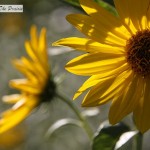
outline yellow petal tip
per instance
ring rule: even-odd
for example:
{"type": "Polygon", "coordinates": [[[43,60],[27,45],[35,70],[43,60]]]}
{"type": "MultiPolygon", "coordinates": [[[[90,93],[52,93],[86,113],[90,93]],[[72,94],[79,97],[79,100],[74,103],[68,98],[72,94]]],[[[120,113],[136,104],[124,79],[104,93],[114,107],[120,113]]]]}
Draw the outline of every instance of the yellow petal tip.
{"type": "Polygon", "coordinates": [[[62,46],[60,45],[64,46],[63,45],[65,46],[65,42],[64,42],[66,38],[62,38],[62,39],[56,41],[52,43],[52,46],[62,46]]]}
{"type": "Polygon", "coordinates": [[[92,105],[88,103],[83,100],[81,106],[84,107],[92,107],[92,105]]]}
{"type": "Polygon", "coordinates": [[[52,46],[59,46],[59,42],[60,40],[54,42],[53,41],[52,46]]]}

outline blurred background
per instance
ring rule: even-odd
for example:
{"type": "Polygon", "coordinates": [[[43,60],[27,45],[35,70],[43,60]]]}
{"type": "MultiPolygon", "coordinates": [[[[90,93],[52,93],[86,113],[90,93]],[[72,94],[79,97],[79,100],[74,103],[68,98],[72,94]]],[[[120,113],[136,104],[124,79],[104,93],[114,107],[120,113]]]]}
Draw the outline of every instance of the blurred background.
{"type": "MultiPolygon", "coordinates": [[[[58,89],[67,96],[71,99],[76,91],[87,78],[77,76],[69,73],[65,71],[64,66],[68,61],[76,56],[82,54],[76,51],[68,51],[68,49],[63,47],[61,48],[51,46],[52,43],[57,40],[64,37],[75,36],[84,36],[80,33],[71,25],[65,20],[65,15],[73,13],[83,13],[83,11],[77,7],[71,5],[63,0],[0,0],[0,5],[5,4],[23,4],[23,13],[0,13],[0,92],[0,97],[7,94],[16,93],[17,91],[10,89],[7,82],[11,79],[20,78],[22,77],[15,68],[11,64],[12,59],[16,58],[20,58],[22,55],[26,55],[24,45],[24,41],[29,38],[29,32],[31,25],[35,24],[39,30],[43,27],[47,27],[47,36],[48,46],[49,60],[52,67],[52,72],[56,79],[63,79],[59,85],[58,89]]],[[[78,127],[74,126],[67,126],[63,127],[57,131],[49,138],[45,136],[50,126],[56,121],[60,119],[66,118],[76,118],[75,114],[71,111],[69,107],[61,101],[59,99],[55,98],[52,102],[43,104],[39,107],[22,123],[18,126],[12,130],[3,135],[0,135],[0,150],[67,150],[91,150],[91,144],[84,130],[78,127]]],[[[103,121],[107,119],[108,109],[108,104],[94,110],[91,112],[95,111],[95,115],[89,114],[88,120],[90,124],[94,131],[95,131],[103,121]]],[[[78,100],[73,102],[84,112],[88,110],[83,107],[82,109],[80,105],[83,97],[82,95],[78,100]]],[[[1,112],[11,107],[12,106],[0,102],[0,112],[1,112]]],[[[149,131],[145,135],[144,150],[150,149],[150,147],[147,143],[149,135],[149,131]]],[[[123,120],[132,125],[132,120],[130,117],[123,120]]],[[[113,4],[112,0],[107,1],[111,4],[113,4]]]]}

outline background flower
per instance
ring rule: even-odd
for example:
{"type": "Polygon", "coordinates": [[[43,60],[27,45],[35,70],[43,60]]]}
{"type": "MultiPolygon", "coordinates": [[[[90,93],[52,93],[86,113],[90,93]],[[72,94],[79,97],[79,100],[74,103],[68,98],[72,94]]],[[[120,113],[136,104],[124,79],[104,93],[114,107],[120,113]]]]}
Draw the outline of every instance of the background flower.
{"type": "Polygon", "coordinates": [[[37,34],[37,29],[34,25],[33,27],[32,25],[30,35],[31,36],[31,40],[25,42],[25,47],[29,57],[22,57],[21,59],[17,59],[13,60],[13,62],[15,66],[25,77],[24,79],[19,79],[11,80],[10,82],[10,86],[15,89],[20,90],[20,94],[15,94],[3,97],[3,101],[7,103],[14,104],[14,106],[10,109],[2,113],[2,117],[0,121],[0,133],[2,133],[13,127],[19,123],[28,116],[35,107],[39,105],[45,95],[44,92],[47,92],[47,84],[49,84],[49,81],[51,77],[49,69],[48,60],[47,50],[46,35],[46,29],[44,28],[43,27],[39,36],[37,34]]]}

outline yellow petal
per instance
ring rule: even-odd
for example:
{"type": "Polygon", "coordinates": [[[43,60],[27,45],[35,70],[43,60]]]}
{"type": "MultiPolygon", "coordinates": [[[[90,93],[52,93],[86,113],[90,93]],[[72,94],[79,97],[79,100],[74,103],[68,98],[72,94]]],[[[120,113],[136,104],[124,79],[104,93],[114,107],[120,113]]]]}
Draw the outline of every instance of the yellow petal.
{"type": "Polygon", "coordinates": [[[75,94],[73,98],[73,100],[74,100],[84,92],[84,91],[93,86],[97,86],[96,85],[105,81],[109,79],[115,77],[113,76],[102,78],[100,78],[99,75],[94,75],[92,76],[87,80],[84,82],[84,83],[78,90],[75,94]]]}
{"type": "Polygon", "coordinates": [[[102,105],[103,104],[109,101],[111,99],[106,99],[100,100],[101,95],[106,91],[113,82],[113,80],[116,78],[114,77],[110,78],[111,79],[107,78],[109,79],[106,78],[107,80],[104,79],[104,80],[100,82],[91,89],[90,90],[86,95],[84,98],[84,100],[82,102],[82,106],[85,107],[91,107],[95,106],[94,107],[99,105],[99,103],[100,101],[102,105]]]}
{"type": "Polygon", "coordinates": [[[41,54],[43,58],[43,60],[47,61],[48,58],[47,55],[48,57],[47,52],[47,46],[46,33],[46,28],[42,28],[39,38],[39,54],[41,54]]]}
{"type": "Polygon", "coordinates": [[[43,67],[43,68],[47,69],[49,68],[48,63],[47,48],[46,33],[46,29],[44,28],[42,28],[41,32],[38,38],[37,31],[37,30],[36,26],[32,26],[31,28],[30,37],[31,35],[31,40],[26,42],[25,45],[27,51],[30,57],[35,61],[40,61],[40,62],[43,67]]]}
{"type": "Polygon", "coordinates": [[[44,68],[44,69],[49,71],[48,67],[49,69],[48,60],[47,47],[46,32],[46,28],[42,28],[39,38],[39,42],[38,53],[39,58],[44,68]]]}
{"type": "Polygon", "coordinates": [[[89,92],[84,99],[83,104],[81,105],[86,106],[95,106],[103,104],[107,102],[113,98],[117,93],[121,93],[119,92],[124,89],[123,83],[126,83],[126,79],[127,81],[129,77],[130,78],[132,72],[127,70],[128,71],[125,71],[118,76],[119,77],[114,77],[105,81],[104,79],[104,82],[100,83],[92,88],[89,92]]]}
{"type": "MultiPolygon", "coordinates": [[[[38,64],[38,62],[34,64],[32,64],[34,63],[30,61],[23,57],[19,60],[13,60],[13,63],[18,70],[23,74],[31,81],[33,82],[31,83],[39,84],[43,84],[43,81],[45,84],[45,77],[44,77],[42,79],[43,73],[41,76],[41,72],[42,74],[43,72],[41,71],[41,69],[39,74],[39,69],[36,68],[41,65],[38,64]]],[[[44,74],[46,73],[44,71],[44,74]]],[[[45,75],[44,76],[46,76],[48,75],[45,75]]]]}
{"type": "Polygon", "coordinates": [[[11,80],[9,83],[10,86],[17,89],[22,91],[25,92],[33,94],[40,94],[42,92],[42,88],[44,87],[39,87],[36,85],[35,85],[31,82],[27,80],[17,79],[15,80],[11,80]]]}
{"type": "Polygon", "coordinates": [[[128,64],[123,64],[122,66],[118,67],[119,68],[113,70],[109,70],[105,72],[99,73],[101,74],[91,76],[85,83],[84,81],[84,83],[78,90],[74,96],[73,100],[74,99],[75,99],[79,96],[86,90],[91,87],[99,83],[105,81],[103,80],[108,80],[109,78],[113,78],[114,76],[118,76],[119,73],[124,71],[128,69],[128,64]]]}
{"type": "Polygon", "coordinates": [[[87,76],[90,75],[94,75],[102,73],[105,71],[111,70],[115,69],[125,63],[125,57],[120,57],[114,54],[105,54],[97,53],[95,54],[85,54],[80,56],[73,59],[66,65],[66,69],[71,72],[78,75],[83,75],[87,76]]]}
{"type": "Polygon", "coordinates": [[[148,19],[149,21],[148,11],[150,3],[150,1],[148,0],[143,0],[145,1],[141,0],[138,0],[140,1],[136,1],[136,10],[135,10],[137,14],[136,15],[138,18],[139,23],[141,31],[142,30],[144,30],[148,28],[148,19]]]}
{"type": "Polygon", "coordinates": [[[134,25],[131,19],[130,18],[130,13],[128,9],[130,8],[128,7],[133,7],[133,5],[129,4],[129,1],[127,0],[120,0],[122,1],[118,0],[113,1],[115,2],[115,6],[117,10],[117,12],[118,12],[121,19],[127,29],[133,34],[135,34],[137,30],[134,25]]]}
{"type": "MultiPolygon", "coordinates": [[[[150,7],[148,7],[146,15],[147,21],[148,29],[150,29],[150,7]]],[[[150,6],[149,4],[148,6],[150,6]]]]}
{"type": "Polygon", "coordinates": [[[11,95],[7,95],[2,97],[2,100],[6,103],[14,104],[15,103],[19,101],[22,97],[22,95],[20,94],[13,94],[11,95]]]}
{"type": "Polygon", "coordinates": [[[30,71],[34,74],[35,74],[36,77],[37,75],[38,80],[42,82],[44,82],[44,81],[47,77],[47,70],[44,69],[39,62],[35,62],[31,61],[25,57],[22,57],[21,60],[24,66],[24,68],[28,68],[26,69],[30,71]]]}
{"type": "Polygon", "coordinates": [[[116,35],[110,32],[112,31],[108,30],[110,29],[104,28],[102,24],[96,21],[91,17],[85,15],[79,14],[72,14],[67,16],[67,20],[72,24],[80,31],[93,40],[98,41],[96,42],[104,43],[117,46],[125,46],[126,44],[126,40],[122,38],[121,38],[116,35]]]}
{"type": "Polygon", "coordinates": [[[146,29],[143,25],[142,17],[145,16],[146,19],[146,17],[147,11],[149,7],[149,0],[137,0],[139,1],[135,0],[115,0],[115,4],[118,12],[125,25],[128,29],[129,26],[130,31],[134,34],[135,34],[137,30],[141,30],[146,29]]]}
{"type": "Polygon", "coordinates": [[[133,113],[135,122],[136,125],[140,132],[141,131],[143,133],[147,131],[150,127],[150,122],[149,118],[150,114],[149,108],[150,104],[150,91],[149,93],[150,86],[150,82],[149,78],[145,80],[144,87],[142,87],[143,91],[142,90],[141,95],[137,94],[139,95],[139,100],[138,104],[135,109],[133,113]]]}
{"type": "Polygon", "coordinates": [[[139,96],[141,95],[142,88],[141,83],[141,79],[140,81],[139,76],[133,76],[127,81],[126,82],[126,86],[125,86],[123,91],[117,95],[116,96],[111,105],[109,113],[109,120],[111,124],[115,124],[121,120],[122,118],[126,116],[133,111],[137,104],[139,100],[139,96]]]}
{"type": "Polygon", "coordinates": [[[141,29],[143,30],[148,29],[148,20],[146,16],[143,16],[141,20],[141,29]]]}
{"type": "Polygon", "coordinates": [[[15,66],[17,69],[18,70],[23,74],[29,79],[34,80],[32,81],[38,82],[37,77],[35,74],[36,73],[31,72],[22,62],[21,60],[17,59],[13,60],[14,67],[15,66]]]}
{"type": "Polygon", "coordinates": [[[46,56],[45,55],[47,54],[44,54],[43,56],[44,50],[42,50],[43,52],[39,51],[39,47],[36,49],[34,49],[30,43],[30,41],[26,41],[25,43],[25,47],[28,54],[33,61],[33,62],[38,63],[44,68],[47,70],[48,66],[48,60],[46,56]]]}
{"type": "Polygon", "coordinates": [[[54,44],[53,42],[53,46],[63,45],[64,46],[68,46],[73,48],[79,50],[92,53],[100,52],[101,53],[108,53],[123,54],[124,50],[123,48],[119,47],[112,46],[104,44],[99,43],[94,41],[90,39],[83,38],[73,37],[69,37],[71,38],[66,38],[60,39],[60,40],[55,42],[54,44]]]}
{"type": "Polygon", "coordinates": [[[124,39],[125,39],[129,38],[130,34],[122,24],[122,22],[117,17],[113,15],[108,11],[100,6],[95,2],[92,0],[80,0],[80,3],[82,7],[93,19],[94,20],[98,21],[100,25],[104,27],[102,28],[100,26],[100,30],[101,29],[105,28],[110,32],[111,32],[116,35],[124,39]]]}
{"type": "Polygon", "coordinates": [[[33,49],[29,41],[25,41],[25,47],[28,54],[30,56],[33,61],[38,61],[38,57],[36,53],[33,49]]]}
{"type": "Polygon", "coordinates": [[[37,99],[35,97],[31,97],[31,95],[28,100],[28,97],[25,104],[24,102],[24,105],[15,110],[13,109],[8,110],[2,114],[2,118],[0,120],[0,133],[2,133],[12,128],[17,125],[26,118],[37,105],[38,103],[37,99]]]}
{"type": "Polygon", "coordinates": [[[118,76],[117,76],[112,85],[108,88],[106,92],[103,93],[101,97],[105,97],[107,95],[111,92],[117,89],[117,87],[124,83],[127,79],[128,80],[129,77],[130,79],[132,72],[132,70],[128,69],[130,70],[127,70],[122,73],[118,76]]]}
{"type": "Polygon", "coordinates": [[[37,49],[38,47],[38,40],[37,29],[35,25],[32,25],[30,32],[31,40],[31,44],[33,48],[33,49],[37,49]]]}

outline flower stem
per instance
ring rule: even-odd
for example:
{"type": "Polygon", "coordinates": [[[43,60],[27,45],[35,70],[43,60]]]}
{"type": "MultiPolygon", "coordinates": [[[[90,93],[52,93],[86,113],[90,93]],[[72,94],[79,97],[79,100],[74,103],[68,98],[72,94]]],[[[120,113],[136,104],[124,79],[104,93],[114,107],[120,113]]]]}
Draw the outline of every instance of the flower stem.
{"type": "Polygon", "coordinates": [[[136,150],[142,150],[142,146],[143,138],[143,134],[139,132],[137,136],[136,145],[136,150]]]}
{"type": "Polygon", "coordinates": [[[81,122],[83,126],[83,127],[85,130],[90,140],[92,140],[93,136],[93,132],[89,124],[86,119],[81,113],[80,111],[74,103],[72,103],[72,101],[62,94],[61,94],[57,92],[56,95],[56,96],[67,104],[74,112],[81,122]]]}

